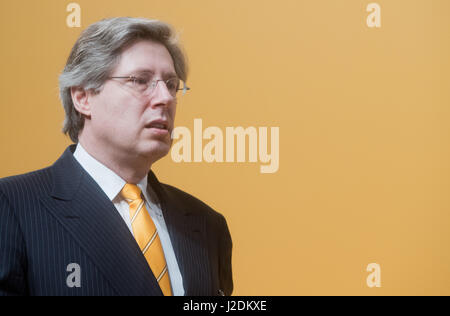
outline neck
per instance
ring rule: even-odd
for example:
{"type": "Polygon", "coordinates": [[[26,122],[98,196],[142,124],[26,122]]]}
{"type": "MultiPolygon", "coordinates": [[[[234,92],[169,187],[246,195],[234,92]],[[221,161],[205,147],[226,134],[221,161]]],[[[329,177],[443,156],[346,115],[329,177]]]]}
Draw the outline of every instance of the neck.
{"type": "Polygon", "coordinates": [[[133,156],[126,153],[121,155],[121,153],[95,144],[95,142],[88,141],[80,135],[79,142],[86,151],[88,153],[97,160],[111,170],[128,183],[135,184],[139,183],[148,173],[152,164],[152,163],[148,158],[144,158],[137,156],[133,156]]]}

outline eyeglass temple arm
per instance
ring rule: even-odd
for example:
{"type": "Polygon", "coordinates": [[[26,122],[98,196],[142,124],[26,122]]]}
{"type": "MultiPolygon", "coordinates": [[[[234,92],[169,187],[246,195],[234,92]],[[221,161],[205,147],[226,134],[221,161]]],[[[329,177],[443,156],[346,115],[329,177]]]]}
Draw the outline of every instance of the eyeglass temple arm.
{"type": "Polygon", "coordinates": [[[189,88],[183,81],[183,88],[178,88],[178,90],[182,90],[183,91],[183,95],[189,90],[191,90],[191,88],[189,88]]]}

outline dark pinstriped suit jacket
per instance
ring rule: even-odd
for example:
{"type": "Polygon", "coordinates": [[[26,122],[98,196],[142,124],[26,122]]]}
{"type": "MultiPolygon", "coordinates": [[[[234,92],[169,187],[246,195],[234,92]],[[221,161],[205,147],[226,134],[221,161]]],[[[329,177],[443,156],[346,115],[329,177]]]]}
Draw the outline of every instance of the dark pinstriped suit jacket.
{"type": "MultiPolygon", "coordinates": [[[[112,203],[97,184],[73,157],[75,145],[71,145],[53,166],[27,174],[0,179],[0,295],[163,295],[146,261],[128,228],[112,203]],[[75,262],[81,269],[81,287],[69,287],[66,281],[73,270],[67,271],[67,266],[75,262]]],[[[158,195],[182,276],[186,295],[230,295],[233,288],[231,265],[231,238],[224,217],[194,197],[173,187],[160,183],[151,170],[148,177],[149,184],[158,195]]]]}

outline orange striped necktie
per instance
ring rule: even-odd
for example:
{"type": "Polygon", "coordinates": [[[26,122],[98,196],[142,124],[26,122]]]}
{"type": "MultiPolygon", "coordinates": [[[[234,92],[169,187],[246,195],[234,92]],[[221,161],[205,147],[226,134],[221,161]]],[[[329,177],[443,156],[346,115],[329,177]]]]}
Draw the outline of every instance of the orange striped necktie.
{"type": "Polygon", "coordinates": [[[156,227],[145,206],[145,202],[141,196],[141,190],[137,185],[131,184],[126,184],[121,192],[122,197],[128,202],[130,209],[130,214],[132,229],[136,240],[152,271],[157,280],[162,291],[165,296],[172,296],[172,292],[168,270],[161,243],[156,227]]]}

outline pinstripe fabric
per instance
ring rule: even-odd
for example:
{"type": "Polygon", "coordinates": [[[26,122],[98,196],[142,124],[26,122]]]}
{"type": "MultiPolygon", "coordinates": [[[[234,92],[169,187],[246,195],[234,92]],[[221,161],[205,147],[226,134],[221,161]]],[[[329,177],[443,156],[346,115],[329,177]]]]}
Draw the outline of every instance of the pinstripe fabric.
{"type": "MultiPolygon", "coordinates": [[[[131,233],[111,202],[95,182],[74,159],[72,154],[75,146],[71,146],[53,166],[23,175],[0,179],[0,295],[162,295],[155,278],[131,233]],[[77,263],[81,269],[81,287],[69,287],[66,282],[71,272],[67,271],[67,265],[77,263]]],[[[160,183],[151,171],[148,178],[150,185],[158,195],[174,249],[181,270],[186,295],[217,295],[220,289],[227,295],[232,293],[231,258],[231,238],[224,218],[199,200],[173,187],[160,183]]]]}

